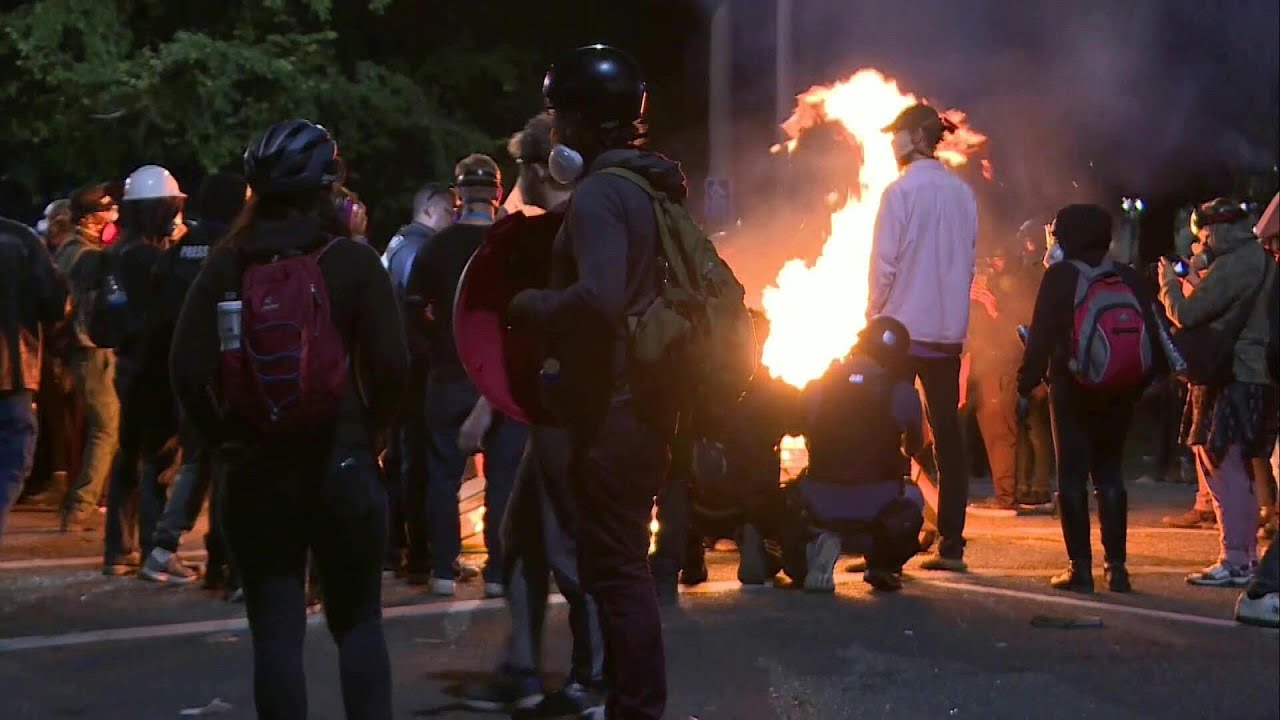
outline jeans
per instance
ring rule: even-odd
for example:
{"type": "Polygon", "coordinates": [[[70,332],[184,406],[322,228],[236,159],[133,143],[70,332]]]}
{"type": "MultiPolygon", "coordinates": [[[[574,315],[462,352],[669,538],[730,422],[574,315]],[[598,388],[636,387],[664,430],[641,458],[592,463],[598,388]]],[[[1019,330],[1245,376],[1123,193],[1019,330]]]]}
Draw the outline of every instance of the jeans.
{"type": "Polygon", "coordinates": [[[33,464],[37,433],[37,421],[32,408],[32,394],[25,391],[0,394],[0,541],[2,541],[9,513],[17,500],[33,464]]]}
{"type": "Polygon", "coordinates": [[[373,456],[366,450],[341,450],[314,444],[297,447],[264,447],[227,461],[225,481],[225,528],[242,579],[253,646],[254,699],[258,717],[264,720],[303,720],[309,716],[302,650],[306,631],[306,584],[308,551],[316,564],[324,591],[324,607],[328,628],[338,649],[341,686],[346,717],[352,720],[388,720],[392,717],[390,664],[381,622],[381,569],[387,536],[384,492],[373,456]]]}
{"type": "Polygon", "coordinates": [[[1238,567],[1248,566],[1257,559],[1257,545],[1258,505],[1249,473],[1240,446],[1230,446],[1224,457],[1215,460],[1204,446],[1193,447],[1198,475],[1202,477],[1209,491],[1218,524],[1221,550],[1220,559],[1238,567]]]}
{"type": "Polygon", "coordinates": [[[576,524],[576,513],[565,505],[568,489],[571,440],[563,430],[532,426],[502,526],[503,546],[507,548],[504,580],[506,602],[511,618],[511,634],[503,670],[535,675],[540,670],[549,574],[553,575],[558,589],[569,606],[569,624],[573,640],[570,679],[587,686],[597,682],[603,677],[603,648],[595,603],[582,590],[577,566],[578,556],[576,539],[569,529],[576,524]]]}
{"type": "Polygon", "coordinates": [[[605,647],[605,675],[610,691],[606,706],[607,717],[631,720],[656,720],[664,715],[667,694],[662,629],[657,597],[647,559],[651,513],[669,466],[668,440],[639,420],[629,402],[614,402],[600,425],[590,436],[576,437],[573,461],[573,489],[581,515],[579,538],[579,569],[584,589],[596,600],[605,647]]]}
{"type": "Polygon", "coordinates": [[[68,496],[65,510],[71,513],[95,510],[110,472],[113,458],[116,453],[120,419],[120,405],[115,386],[115,353],[110,349],[82,348],[73,352],[69,362],[74,377],[78,399],[84,406],[85,440],[78,476],[68,496]]]}
{"type": "MultiPolygon", "coordinates": [[[[477,392],[467,381],[438,381],[433,378],[428,381],[426,412],[428,434],[426,510],[431,546],[432,575],[438,579],[453,579],[455,575],[454,563],[461,551],[458,493],[467,458],[458,446],[459,430],[480,397],[477,392]]],[[[485,439],[485,521],[484,537],[489,558],[483,573],[487,582],[500,582],[503,566],[500,527],[524,446],[526,433],[522,425],[495,412],[493,425],[485,439]]]]}
{"type": "Polygon", "coordinates": [[[1054,383],[1050,391],[1051,412],[1060,490],[1064,492],[1085,492],[1090,478],[1095,489],[1123,486],[1123,452],[1133,411],[1133,403],[1090,393],[1077,387],[1071,380],[1061,380],[1054,383]]]}
{"type": "MultiPolygon", "coordinates": [[[[959,357],[926,358],[911,357],[914,372],[923,387],[926,414],[934,440],[934,454],[939,477],[937,523],[940,540],[938,554],[950,558],[962,558],[965,545],[963,536],[968,500],[969,477],[958,414],[960,362],[959,357]]],[[[930,463],[920,462],[927,467],[930,463]]]]}
{"type": "MultiPolygon", "coordinates": [[[[156,523],[152,545],[173,552],[178,550],[182,536],[193,528],[205,501],[209,497],[212,474],[208,455],[202,443],[192,431],[186,430],[182,439],[182,463],[174,478],[168,499],[156,523]]],[[[211,522],[211,532],[215,529],[211,522]]]]}

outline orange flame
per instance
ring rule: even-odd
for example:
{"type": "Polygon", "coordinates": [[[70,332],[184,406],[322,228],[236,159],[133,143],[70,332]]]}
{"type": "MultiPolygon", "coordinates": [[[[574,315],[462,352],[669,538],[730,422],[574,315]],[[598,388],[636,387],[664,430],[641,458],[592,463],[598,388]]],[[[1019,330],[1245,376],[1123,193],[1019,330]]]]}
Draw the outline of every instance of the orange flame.
{"type": "MultiPolygon", "coordinates": [[[[831,231],[815,264],[809,265],[796,258],[783,265],[773,286],[765,288],[761,302],[772,326],[763,349],[763,363],[773,376],[800,388],[821,376],[832,363],[847,354],[865,323],[873,226],[884,189],[900,174],[891,146],[891,135],[882,131],[902,110],[918,102],[915,96],[899,89],[897,82],[872,69],[863,69],[844,80],[828,86],[815,86],[799,96],[796,111],[781,127],[791,139],[771,150],[794,152],[801,132],[827,121],[838,121],[863,151],[856,187],[850,187],[831,217],[831,231]]],[[[964,165],[972,153],[986,142],[986,137],[968,126],[963,111],[949,110],[943,113],[958,129],[944,138],[937,151],[938,159],[952,167],[964,165]]]]}

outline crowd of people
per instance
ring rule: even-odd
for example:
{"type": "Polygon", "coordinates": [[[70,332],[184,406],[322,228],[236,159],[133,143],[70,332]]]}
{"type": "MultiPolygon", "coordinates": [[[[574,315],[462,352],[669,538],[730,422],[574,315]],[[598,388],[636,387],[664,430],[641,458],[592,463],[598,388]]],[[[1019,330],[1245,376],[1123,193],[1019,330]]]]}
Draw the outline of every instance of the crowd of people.
{"type": "MultiPolygon", "coordinates": [[[[467,263],[505,217],[502,173],[493,158],[475,153],[459,161],[449,182],[426,184],[413,197],[412,219],[377,254],[365,237],[367,218],[330,131],[305,119],[276,123],[247,147],[243,175],[210,174],[192,204],[172,174],[156,164],[135,169],[122,184],[92,183],[49,205],[38,229],[0,220],[0,539],[13,504],[56,510],[62,533],[102,533],[104,574],[178,585],[197,582],[202,570],[178,551],[207,502],[211,518],[202,582],[245,602],[253,639],[255,704],[262,718],[302,718],[308,713],[302,654],[306,606],[321,602],[336,645],[348,718],[390,718],[391,676],[380,611],[384,576],[390,573],[443,598],[477,577],[486,596],[506,598],[510,638],[490,680],[460,690],[468,706],[532,717],[661,718],[667,701],[660,604],[674,599],[677,585],[704,582],[703,537],[736,538],[743,584],[764,584],[783,574],[810,592],[832,592],[841,555],[861,554],[865,581],[878,591],[897,592],[926,523],[936,527],[939,547],[920,564],[926,571],[965,572],[965,513],[1059,515],[1069,564],[1050,584],[1061,590],[1093,592],[1088,483],[1093,482],[1109,590],[1131,591],[1126,562],[1128,503],[1122,468],[1126,435],[1141,402],[1187,395],[1181,435],[1206,499],[1190,512],[1220,527],[1221,554],[1187,582],[1244,589],[1236,614],[1247,623],[1280,624],[1275,543],[1259,565],[1258,537],[1274,536],[1275,480],[1267,460],[1276,450],[1277,242],[1238,201],[1210,201],[1193,213],[1193,258],[1160,260],[1154,278],[1111,258],[1112,216],[1098,205],[1067,205],[1046,228],[1048,253],[1030,223],[1009,244],[980,247],[975,194],[934,157],[950,123],[927,105],[912,105],[887,128],[903,174],[884,194],[874,234],[866,327],[849,354],[801,394],[758,371],[728,413],[653,402],[634,338],[684,279],[673,249],[706,237],[681,220],[686,181],[677,163],[644,148],[646,88],[639,65],[614,48],[590,45],[561,58],[544,78],[545,111],[531,118],[509,143],[522,204],[542,210],[557,223],[547,278],[511,297],[503,322],[540,342],[539,400],[548,414],[517,418],[477,386],[460,356],[454,304],[467,263]],[[568,603],[572,648],[569,676],[553,693],[543,686],[540,649],[551,576],[568,603]],[[462,561],[458,491],[475,454],[483,453],[486,564],[475,569],[462,561]],[[974,410],[991,471],[995,495],[971,506],[962,411],[974,410]],[[807,437],[809,466],[794,483],[780,487],[779,442],[787,434],[807,437]],[[935,503],[908,482],[913,458],[939,488],[935,503]],[[650,558],[650,521],[656,497],[661,530],[650,558]]],[[[754,335],[763,341],[768,320],[752,311],[754,335]]]]}

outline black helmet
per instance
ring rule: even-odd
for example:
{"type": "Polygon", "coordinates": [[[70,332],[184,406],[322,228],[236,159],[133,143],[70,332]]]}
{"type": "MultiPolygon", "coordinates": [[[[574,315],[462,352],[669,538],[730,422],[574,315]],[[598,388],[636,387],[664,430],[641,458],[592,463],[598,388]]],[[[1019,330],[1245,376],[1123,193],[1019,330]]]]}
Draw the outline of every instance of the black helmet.
{"type": "Polygon", "coordinates": [[[609,46],[598,44],[579,48],[556,62],[548,71],[544,79],[543,92],[547,108],[578,113],[585,119],[603,124],[619,123],[624,124],[644,120],[647,91],[640,66],[630,55],[609,46]]]}
{"type": "Polygon", "coordinates": [[[473,153],[457,163],[455,167],[454,186],[459,189],[476,187],[489,188],[500,188],[502,178],[500,169],[496,162],[489,156],[478,153],[473,153]]]}
{"type": "Polygon", "coordinates": [[[900,368],[907,360],[910,343],[910,336],[906,327],[895,318],[885,315],[880,315],[871,319],[859,335],[855,351],[869,355],[885,368],[900,368]]]}
{"type": "Polygon", "coordinates": [[[336,142],[324,127],[305,120],[299,119],[279,123],[268,129],[258,141],[249,146],[244,155],[245,177],[255,193],[274,194],[327,188],[342,177],[336,142]]]}

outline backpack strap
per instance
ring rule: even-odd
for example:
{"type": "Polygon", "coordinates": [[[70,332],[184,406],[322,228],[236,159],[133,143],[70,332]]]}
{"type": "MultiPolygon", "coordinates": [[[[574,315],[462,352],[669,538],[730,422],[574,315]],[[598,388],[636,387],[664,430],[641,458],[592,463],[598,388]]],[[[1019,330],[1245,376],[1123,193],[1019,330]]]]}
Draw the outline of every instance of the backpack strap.
{"type": "Polygon", "coordinates": [[[645,178],[636,172],[619,167],[608,167],[598,171],[623,178],[638,186],[649,195],[653,203],[659,243],[659,251],[667,260],[671,271],[675,276],[676,284],[681,288],[689,288],[693,287],[685,259],[672,234],[669,221],[662,209],[662,204],[672,202],[666,194],[658,190],[645,178]]]}

